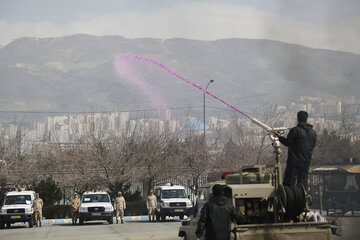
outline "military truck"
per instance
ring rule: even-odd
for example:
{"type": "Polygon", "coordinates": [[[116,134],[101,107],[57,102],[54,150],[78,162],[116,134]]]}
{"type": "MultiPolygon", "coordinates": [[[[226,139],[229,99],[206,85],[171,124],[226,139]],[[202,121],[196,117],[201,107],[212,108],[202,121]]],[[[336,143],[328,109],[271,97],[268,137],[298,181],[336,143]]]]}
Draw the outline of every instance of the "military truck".
{"type": "MultiPolygon", "coordinates": [[[[287,240],[291,239],[304,240],[312,239],[323,240],[331,240],[332,236],[331,225],[323,218],[318,214],[310,213],[309,206],[312,198],[307,193],[303,185],[287,187],[282,185],[280,155],[281,152],[279,139],[274,135],[274,131],[284,131],[286,128],[272,128],[262,123],[256,119],[250,119],[257,125],[266,130],[271,140],[275,155],[275,163],[268,165],[261,165],[241,166],[235,171],[226,173],[222,176],[224,180],[216,183],[224,185],[224,195],[227,196],[235,208],[238,217],[232,220],[231,229],[231,239],[244,240],[257,240],[268,239],[287,240]]],[[[196,239],[195,232],[201,209],[204,203],[208,201],[212,194],[213,183],[200,189],[199,195],[194,216],[188,221],[183,221],[179,231],[179,236],[185,239],[196,239]]]]}
{"type": "Polygon", "coordinates": [[[331,225],[319,215],[315,215],[309,211],[308,206],[309,197],[306,192],[303,186],[286,187],[281,185],[277,182],[276,173],[265,173],[264,169],[270,166],[264,165],[255,165],[253,166],[241,166],[238,171],[230,173],[224,176],[224,180],[208,184],[200,188],[195,213],[190,220],[181,222],[183,223],[179,230],[179,236],[185,239],[196,239],[195,232],[201,209],[204,204],[209,200],[212,195],[211,187],[215,184],[220,184],[224,185],[224,193],[232,202],[239,216],[241,211],[245,216],[246,222],[241,222],[235,219],[232,223],[231,230],[231,235],[232,239],[256,240],[263,239],[289,239],[296,236],[296,239],[320,239],[327,240],[332,239],[331,225]]]}

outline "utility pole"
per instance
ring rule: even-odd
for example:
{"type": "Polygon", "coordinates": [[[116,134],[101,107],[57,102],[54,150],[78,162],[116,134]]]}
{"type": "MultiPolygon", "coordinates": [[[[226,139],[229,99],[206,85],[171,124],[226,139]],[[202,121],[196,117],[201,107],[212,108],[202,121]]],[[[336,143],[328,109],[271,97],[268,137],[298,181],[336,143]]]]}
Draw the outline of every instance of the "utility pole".
{"type": "MultiPolygon", "coordinates": [[[[206,119],[205,112],[206,105],[205,107],[205,91],[203,94],[203,127],[204,141],[205,143],[205,129],[206,131],[205,126],[206,124],[205,123],[206,119]]],[[[210,80],[207,84],[205,88],[206,91],[207,89],[208,88],[210,84],[214,82],[214,80],[210,80]]]]}

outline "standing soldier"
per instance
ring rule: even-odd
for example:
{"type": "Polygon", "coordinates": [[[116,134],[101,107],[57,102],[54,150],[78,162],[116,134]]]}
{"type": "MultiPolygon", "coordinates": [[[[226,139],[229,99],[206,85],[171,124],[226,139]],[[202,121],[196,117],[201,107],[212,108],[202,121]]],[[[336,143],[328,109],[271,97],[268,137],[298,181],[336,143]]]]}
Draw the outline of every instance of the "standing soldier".
{"type": "Polygon", "coordinates": [[[120,214],[121,224],[125,223],[123,222],[124,216],[124,211],[126,208],[126,203],[124,197],[122,196],[122,192],[118,192],[118,196],[115,201],[114,207],[116,211],[116,222],[118,225],[119,216],[120,214]]]}
{"type": "Polygon", "coordinates": [[[152,215],[152,220],[155,221],[155,211],[157,203],[157,199],[155,195],[153,194],[153,190],[150,190],[150,193],[148,197],[147,198],[147,206],[149,218],[149,222],[151,222],[151,217],[152,215]]]}
{"type": "Polygon", "coordinates": [[[40,198],[38,193],[36,193],[36,197],[33,201],[33,207],[35,215],[35,225],[38,226],[38,219],[39,221],[39,225],[41,228],[42,214],[43,200],[40,198]]]}
{"type": "Polygon", "coordinates": [[[72,217],[72,224],[75,225],[76,225],[77,220],[79,216],[80,198],[79,200],[78,196],[76,192],[74,195],[74,197],[71,201],[72,217]]]}

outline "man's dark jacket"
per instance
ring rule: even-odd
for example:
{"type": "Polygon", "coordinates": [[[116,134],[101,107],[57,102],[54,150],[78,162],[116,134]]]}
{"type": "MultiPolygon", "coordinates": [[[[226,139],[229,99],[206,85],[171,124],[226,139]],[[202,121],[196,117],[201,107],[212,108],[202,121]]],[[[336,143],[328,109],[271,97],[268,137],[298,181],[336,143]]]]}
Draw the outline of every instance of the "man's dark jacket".
{"type": "Polygon", "coordinates": [[[290,130],[286,138],[281,136],[279,137],[279,141],[283,144],[288,147],[288,154],[287,165],[292,167],[296,167],[300,168],[309,167],[312,155],[312,153],[316,143],[317,135],[310,124],[301,122],[299,122],[298,125],[290,130]]]}
{"type": "Polygon", "coordinates": [[[204,206],[201,211],[201,215],[197,226],[196,235],[197,237],[201,237],[205,229],[205,240],[230,240],[230,225],[231,219],[235,219],[235,210],[232,204],[229,199],[223,196],[217,196],[211,198],[204,206]]]}

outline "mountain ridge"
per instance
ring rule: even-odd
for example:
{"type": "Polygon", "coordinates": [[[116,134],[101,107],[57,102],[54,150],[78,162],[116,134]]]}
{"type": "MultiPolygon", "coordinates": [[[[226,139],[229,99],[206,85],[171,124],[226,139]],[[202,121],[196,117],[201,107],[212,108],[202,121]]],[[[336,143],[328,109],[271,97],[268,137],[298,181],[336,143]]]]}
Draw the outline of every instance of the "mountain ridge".
{"type": "MultiPolygon", "coordinates": [[[[216,80],[208,89],[214,94],[236,105],[245,106],[259,105],[271,101],[285,103],[298,96],[307,95],[324,97],[335,96],[355,96],[360,90],[359,81],[360,55],[346,52],[313,48],[271,40],[253,39],[223,39],[211,41],[191,40],[178,38],[165,40],[153,38],[126,39],[120,36],[95,36],[82,34],[56,38],[24,38],[18,39],[0,48],[0,102],[2,110],[34,110],[79,111],[90,108],[106,107],[108,109],[131,108],[150,108],[148,99],[118,76],[112,64],[118,54],[127,53],[148,57],[166,65],[182,76],[200,85],[205,85],[211,78],[216,80]],[[243,96],[251,96],[246,99],[239,100],[243,96]]],[[[167,102],[169,106],[180,105],[202,105],[202,93],[161,71],[148,65],[137,64],[137,69],[167,102]]]]}

